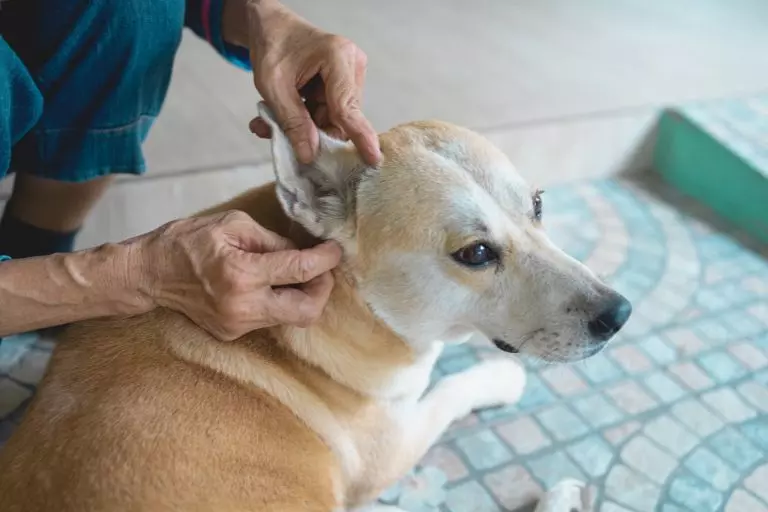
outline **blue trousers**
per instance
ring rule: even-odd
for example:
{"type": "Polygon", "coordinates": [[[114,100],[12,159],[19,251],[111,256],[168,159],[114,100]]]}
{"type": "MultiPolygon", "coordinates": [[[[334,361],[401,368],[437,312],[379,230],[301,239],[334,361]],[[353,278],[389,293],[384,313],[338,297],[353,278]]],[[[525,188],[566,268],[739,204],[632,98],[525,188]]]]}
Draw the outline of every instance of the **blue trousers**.
{"type": "Polygon", "coordinates": [[[6,0],[0,7],[0,62],[4,76],[0,77],[0,173],[11,170],[64,181],[82,181],[112,173],[140,173],[145,169],[141,145],[163,103],[184,24],[185,0],[6,0]]]}
{"type": "Polygon", "coordinates": [[[78,182],[113,173],[142,173],[146,167],[140,147],[165,100],[174,58],[185,25],[204,38],[222,55],[241,67],[248,67],[247,51],[224,44],[220,29],[223,0],[3,0],[0,4],[0,178],[9,170],[57,180],[78,182]]]}

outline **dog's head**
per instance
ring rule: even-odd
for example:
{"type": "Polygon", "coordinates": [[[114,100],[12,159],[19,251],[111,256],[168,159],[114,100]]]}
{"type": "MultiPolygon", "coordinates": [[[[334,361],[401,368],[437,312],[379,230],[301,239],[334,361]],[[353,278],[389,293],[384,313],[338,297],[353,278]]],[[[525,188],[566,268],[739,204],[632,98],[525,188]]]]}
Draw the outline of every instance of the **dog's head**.
{"type": "Polygon", "coordinates": [[[317,237],[337,240],[344,249],[346,270],[353,275],[362,296],[376,315],[417,350],[435,341],[456,342],[480,331],[504,351],[526,353],[551,361],[575,361],[596,354],[627,321],[632,308],[626,299],[600,281],[589,269],[556,247],[542,230],[545,196],[527,186],[504,154],[478,134],[462,128],[439,122],[417,122],[396,127],[379,138],[384,159],[376,169],[365,166],[352,145],[321,135],[319,155],[312,165],[298,164],[288,140],[280,130],[263,104],[260,112],[273,128],[272,146],[279,199],[287,215],[317,237]]]}

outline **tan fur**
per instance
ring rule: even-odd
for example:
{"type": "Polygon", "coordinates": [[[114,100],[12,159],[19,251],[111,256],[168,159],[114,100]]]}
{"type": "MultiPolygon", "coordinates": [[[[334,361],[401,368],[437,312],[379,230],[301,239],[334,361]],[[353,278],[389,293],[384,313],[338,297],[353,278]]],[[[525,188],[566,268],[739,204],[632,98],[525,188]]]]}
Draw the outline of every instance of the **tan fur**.
{"type": "MultiPolygon", "coordinates": [[[[559,253],[541,237],[528,215],[530,192],[497,149],[472,132],[440,123],[416,123],[396,128],[380,138],[385,161],[377,171],[361,178],[356,198],[348,197],[313,217],[280,202],[274,184],[255,189],[203,213],[240,209],[268,228],[307,248],[318,241],[287,215],[319,220],[311,229],[331,231],[345,248],[345,261],[335,272],[336,284],[322,318],[309,328],[277,327],[256,331],[231,343],[220,343],[180,314],[162,309],[137,317],[84,322],[65,331],[31,407],[0,456],[0,508],[3,512],[178,511],[339,511],[366,504],[404,475],[453,421],[475,409],[517,401],[526,381],[521,366],[510,358],[489,361],[443,380],[425,395],[430,373],[444,341],[457,342],[503,317],[488,317],[488,310],[541,295],[558,309],[571,294],[593,294],[599,284],[588,271],[559,253]],[[496,271],[470,271],[458,267],[448,255],[482,236],[498,241],[507,262],[496,271]],[[519,290],[512,280],[527,283],[531,251],[541,252],[539,266],[563,282],[561,290],[519,290]],[[456,313],[466,310],[467,318],[454,320],[456,313]],[[555,303],[546,294],[561,291],[555,303]]],[[[354,168],[358,160],[351,147],[328,141],[317,166],[339,164],[354,168]]],[[[509,315],[500,332],[511,334],[541,320],[541,308],[509,315]]],[[[548,337],[524,350],[544,354],[553,347],[576,358],[580,347],[558,334],[556,342],[548,337]]],[[[291,156],[280,152],[279,132],[272,125],[278,180],[290,180],[291,156]]],[[[563,309],[555,318],[583,330],[581,317],[573,319],[563,309]]],[[[566,495],[579,496],[579,488],[569,484],[566,495]]]]}
{"type": "MultiPolygon", "coordinates": [[[[34,401],[17,432],[0,453],[0,510],[11,512],[110,510],[331,511],[345,505],[341,490],[358,502],[370,500],[401,475],[393,475],[384,482],[349,488],[340,461],[312,430],[287,408],[259,387],[270,379],[287,384],[296,400],[295,407],[307,406],[308,414],[319,416],[324,409],[337,425],[362,441],[384,427],[372,403],[356,390],[375,392],[381,382],[395,378],[399,368],[412,365],[414,354],[360,305],[342,273],[338,271],[333,296],[321,321],[310,329],[277,328],[261,330],[232,343],[219,343],[180,315],[164,309],[138,317],[87,322],[69,328],[62,337],[34,401]],[[327,350],[340,351],[327,373],[306,363],[328,359],[327,350]],[[348,387],[336,382],[328,374],[350,381],[348,387]]],[[[208,212],[238,209],[249,213],[264,226],[307,246],[307,234],[286,220],[275,200],[273,184],[250,192],[208,212]]],[[[352,466],[357,476],[362,470],[359,461],[352,466]]],[[[373,457],[387,455],[386,447],[373,457]]]]}

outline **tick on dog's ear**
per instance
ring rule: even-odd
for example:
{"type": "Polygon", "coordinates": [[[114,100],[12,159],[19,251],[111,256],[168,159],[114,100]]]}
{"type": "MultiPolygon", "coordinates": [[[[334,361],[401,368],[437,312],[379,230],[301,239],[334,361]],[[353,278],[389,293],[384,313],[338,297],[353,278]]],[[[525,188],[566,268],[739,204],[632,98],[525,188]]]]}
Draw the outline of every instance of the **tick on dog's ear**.
{"type": "Polygon", "coordinates": [[[302,164],[297,158],[289,139],[278,125],[273,114],[266,104],[262,102],[259,105],[259,115],[270,127],[272,135],[271,140],[273,163],[277,184],[277,195],[284,210],[289,217],[298,222],[313,235],[325,239],[334,238],[345,225],[348,218],[354,208],[355,186],[360,176],[366,167],[351,143],[336,140],[319,130],[319,148],[314,162],[310,164],[302,164]]]}

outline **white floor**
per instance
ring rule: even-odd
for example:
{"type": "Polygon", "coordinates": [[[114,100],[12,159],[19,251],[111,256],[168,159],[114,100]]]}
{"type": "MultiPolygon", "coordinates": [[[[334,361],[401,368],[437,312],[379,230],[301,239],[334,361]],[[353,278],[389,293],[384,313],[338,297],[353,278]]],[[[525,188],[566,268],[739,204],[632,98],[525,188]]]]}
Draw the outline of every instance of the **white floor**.
{"type": "MultiPolygon", "coordinates": [[[[382,131],[400,122],[423,118],[439,118],[477,129],[501,146],[529,179],[543,185],[614,173],[624,169],[648,166],[654,123],[660,109],[671,104],[768,91],[768,2],[761,0],[677,0],[670,2],[639,0],[480,0],[473,2],[457,0],[290,0],[286,2],[316,24],[354,39],[368,54],[369,64],[365,106],[372,123],[382,131]]],[[[253,116],[258,99],[248,74],[229,66],[190,33],[185,35],[166,106],[146,146],[151,171],[144,178],[123,181],[109,192],[83,231],[81,246],[132,235],[232,195],[270,177],[267,146],[247,132],[247,121],[253,116]]]]}

